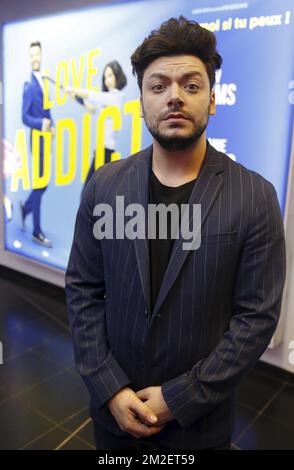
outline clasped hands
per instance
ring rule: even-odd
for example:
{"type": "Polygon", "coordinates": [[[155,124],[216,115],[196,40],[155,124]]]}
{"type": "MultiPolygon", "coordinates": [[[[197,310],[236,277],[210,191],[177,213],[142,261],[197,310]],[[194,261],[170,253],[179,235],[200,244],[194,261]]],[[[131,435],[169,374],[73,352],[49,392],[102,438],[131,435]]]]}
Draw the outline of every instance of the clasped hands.
{"type": "Polygon", "coordinates": [[[157,433],[162,430],[166,423],[174,419],[172,414],[164,401],[161,391],[161,386],[152,386],[141,390],[135,393],[130,387],[125,387],[116,393],[107,403],[110,411],[121,429],[127,432],[136,438],[147,437],[157,433]]]}

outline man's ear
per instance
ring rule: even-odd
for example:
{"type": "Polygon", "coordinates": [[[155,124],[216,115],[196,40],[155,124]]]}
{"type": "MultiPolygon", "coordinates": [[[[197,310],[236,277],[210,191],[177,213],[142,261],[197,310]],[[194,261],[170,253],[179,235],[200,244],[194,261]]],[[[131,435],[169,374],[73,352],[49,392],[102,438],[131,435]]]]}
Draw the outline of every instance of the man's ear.
{"type": "Polygon", "coordinates": [[[142,99],[142,94],[140,97],[140,117],[143,118],[144,118],[144,113],[142,99]]]}
{"type": "Polygon", "coordinates": [[[212,89],[210,96],[210,102],[209,111],[210,115],[215,115],[216,113],[216,106],[215,97],[215,93],[212,89]]]}

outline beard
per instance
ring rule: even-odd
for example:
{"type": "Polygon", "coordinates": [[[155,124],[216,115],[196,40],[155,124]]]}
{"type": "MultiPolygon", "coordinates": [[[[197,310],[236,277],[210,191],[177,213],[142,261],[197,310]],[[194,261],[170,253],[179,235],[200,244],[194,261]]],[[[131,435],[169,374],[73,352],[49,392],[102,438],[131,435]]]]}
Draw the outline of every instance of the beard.
{"type": "MultiPolygon", "coordinates": [[[[169,136],[166,131],[163,132],[159,130],[158,123],[152,124],[145,117],[145,123],[149,131],[152,136],[165,150],[170,151],[174,151],[183,150],[187,149],[196,144],[199,139],[206,129],[208,124],[209,118],[209,107],[205,116],[201,121],[194,125],[190,133],[186,135],[179,135],[169,136]]],[[[174,110],[170,110],[169,112],[180,112],[179,108],[174,110]]],[[[178,124],[173,129],[179,129],[178,124]]]]}

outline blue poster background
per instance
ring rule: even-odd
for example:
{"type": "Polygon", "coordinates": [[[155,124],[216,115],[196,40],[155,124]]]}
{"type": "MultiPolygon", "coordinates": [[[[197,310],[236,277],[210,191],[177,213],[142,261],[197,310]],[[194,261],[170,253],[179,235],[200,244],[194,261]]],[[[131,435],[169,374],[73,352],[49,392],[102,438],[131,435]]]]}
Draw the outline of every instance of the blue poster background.
{"type": "MultiPolygon", "coordinates": [[[[210,118],[207,134],[212,144],[247,167],[260,173],[274,184],[283,212],[285,207],[293,115],[289,86],[294,79],[294,6],[292,0],[251,0],[240,2],[230,0],[190,1],[152,0],[103,5],[93,8],[8,24],[4,26],[4,124],[3,135],[5,140],[14,146],[16,130],[25,128],[27,140],[27,150],[30,162],[29,129],[23,125],[21,118],[22,95],[24,82],[30,79],[29,44],[35,40],[41,41],[43,49],[42,68],[48,68],[53,76],[58,62],[76,58],[96,48],[102,50],[97,62],[97,85],[101,86],[102,68],[111,60],[118,60],[126,73],[128,83],[124,90],[126,102],[139,99],[138,86],[131,70],[130,57],[134,50],[150,32],[171,16],[177,17],[182,14],[201,23],[209,23],[217,37],[219,51],[223,58],[223,65],[216,81],[217,115],[210,118]]],[[[5,224],[5,245],[6,249],[61,269],[66,268],[81,191],[82,117],[85,111],[78,103],[69,99],[64,106],[54,105],[51,111],[54,121],[65,118],[73,118],[77,126],[77,167],[75,179],[69,186],[55,186],[53,177],[42,199],[42,225],[46,234],[53,242],[53,248],[45,249],[32,241],[30,219],[28,232],[22,232],[18,202],[27,198],[29,191],[19,188],[17,192],[11,191],[11,176],[5,180],[5,194],[13,204],[12,219],[5,224]]],[[[117,149],[125,159],[131,152],[131,115],[122,115],[122,131],[118,132],[117,149]]],[[[152,140],[143,123],[142,148],[148,146],[152,140]]],[[[95,147],[95,118],[92,117],[91,156],[95,147]]],[[[65,138],[64,157],[65,167],[68,156],[67,142],[65,138]]],[[[53,144],[52,161],[52,176],[55,165],[53,144]]]]}

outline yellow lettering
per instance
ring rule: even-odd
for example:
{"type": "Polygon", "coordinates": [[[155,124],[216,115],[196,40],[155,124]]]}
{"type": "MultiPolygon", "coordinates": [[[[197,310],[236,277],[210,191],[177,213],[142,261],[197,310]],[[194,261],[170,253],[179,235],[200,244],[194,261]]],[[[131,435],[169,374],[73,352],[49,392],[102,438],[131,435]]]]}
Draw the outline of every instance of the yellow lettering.
{"type": "Polygon", "coordinates": [[[62,61],[58,63],[56,73],[56,82],[55,89],[56,103],[59,105],[64,105],[67,99],[67,94],[63,92],[61,94],[61,90],[60,86],[68,86],[69,78],[69,73],[68,64],[66,61],[62,61]],[[63,74],[63,78],[62,80],[62,76],[63,74]]]}
{"type": "Polygon", "coordinates": [[[120,152],[112,152],[111,155],[111,161],[121,160],[119,159],[121,159],[121,155],[120,152]]]}
{"type": "MultiPolygon", "coordinates": [[[[104,134],[104,128],[106,119],[113,119],[113,129],[116,131],[120,130],[122,125],[121,120],[121,116],[119,108],[116,106],[108,106],[101,111],[97,120],[96,146],[95,157],[95,169],[99,168],[99,167],[105,163],[105,157],[104,134]]],[[[120,154],[117,152],[115,152],[115,159],[117,160],[121,158],[120,154]]]]}
{"type": "Polygon", "coordinates": [[[75,59],[71,59],[72,83],[74,88],[75,87],[80,88],[82,87],[82,81],[84,72],[85,64],[85,55],[83,54],[79,59],[78,67],[78,71],[77,73],[76,65],[76,61],[75,59]]]}
{"type": "Polygon", "coordinates": [[[87,78],[87,83],[86,88],[96,91],[100,91],[100,88],[96,86],[96,87],[92,85],[92,80],[94,75],[97,75],[98,71],[98,69],[93,65],[93,61],[96,57],[100,56],[101,52],[99,48],[96,48],[88,53],[87,70],[88,71],[87,78]]]}
{"type": "MultiPolygon", "coordinates": [[[[44,86],[43,97],[43,109],[45,110],[49,109],[53,107],[54,102],[50,100],[49,95],[49,80],[45,78],[44,78],[43,82],[44,86]]],[[[44,74],[46,78],[47,77],[50,76],[49,73],[49,69],[46,69],[44,74]]]]}
{"type": "Polygon", "coordinates": [[[83,121],[82,154],[82,163],[81,182],[85,182],[89,169],[91,163],[90,162],[90,150],[91,138],[90,140],[91,132],[91,117],[90,113],[85,113],[83,116],[83,121]]]}
{"type": "Polygon", "coordinates": [[[49,182],[51,174],[51,163],[50,159],[51,155],[51,132],[42,132],[36,129],[33,129],[32,134],[32,189],[38,189],[43,188],[47,186],[49,182]],[[40,175],[40,138],[43,137],[43,176],[40,175]]]}
{"type": "Polygon", "coordinates": [[[20,154],[21,158],[21,166],[12,174],[11,183],[11,191],[15,192],[18,191],[19,180],[22,180],[24,190],[30,190],[30,181],[27,155],[25,130],[21,129],[16,132],[15,145],[15,151],[20,154]]]}
{"type": "Polygon", "coordinates": [[[58,120],[56,128],[56,173],[55,178],[56,182],[56,186],[68,185],[74,180],[76,172],[76,159],[77,137],[77,133],[76,124],[73,119],[68,118],[64,119],[58,120]],[[68,169],[67,173],[63,173],[64,153],[64,131],[68,131],[68,141],[69,145],[68,160],[68,169]]]}
{"type": "Polygon", "coordinates": [[[142,121],[140,117],[140,101],[138,98],[137,100],[126,102],[124,105],[124,110],[125,114],[132,114],[132,119],[131,140],[131,154],[135,153],[141,150],[142,130],[142,121]]]}

